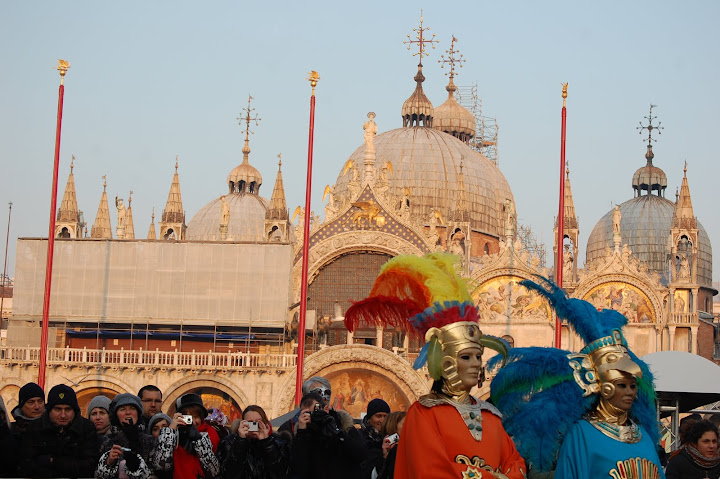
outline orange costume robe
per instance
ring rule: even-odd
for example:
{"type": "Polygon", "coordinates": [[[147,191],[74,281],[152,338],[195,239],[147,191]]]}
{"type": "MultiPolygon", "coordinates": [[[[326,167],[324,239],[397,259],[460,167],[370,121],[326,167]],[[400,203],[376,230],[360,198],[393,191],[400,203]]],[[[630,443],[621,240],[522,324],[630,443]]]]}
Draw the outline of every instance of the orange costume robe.
{"type": "Polygon", "coordinates": [[[398,447],[394,477],[398,479],[454,479],[479,478],[492,479],[496,477],[490,471],[502,473],[510,479],[525,479],[526,466],[523,459],[518,453],[512,440],[503,428],[500,417],[490,410],[492,406],[488,405],[482,409],[482,438],[478,442],[473,436],[458,410],[453,405],[445,404],[427,407],[415,402],[409,410],[405,419],[398,447]]]}

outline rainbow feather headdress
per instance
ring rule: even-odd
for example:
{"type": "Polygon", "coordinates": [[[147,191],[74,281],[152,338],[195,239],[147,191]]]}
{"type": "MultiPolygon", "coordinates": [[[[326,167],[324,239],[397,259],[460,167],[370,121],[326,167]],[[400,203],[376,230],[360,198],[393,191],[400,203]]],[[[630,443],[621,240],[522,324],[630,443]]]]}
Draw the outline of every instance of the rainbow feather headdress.
{"type": "Polygon", "coordinates": [[[622,327],[628,322],[624,316],[613,310],[598,310],[587,301],[567,297],[564,291],[545,278],[538,277],[538,283],[525,280],[520,284],[541,294],[546,298],[560,318],[564,319],[587,345],[577,354],[562,349],[534,347],[511,349],[507,358],[494,357],[488,363],[488,371],[494,372],[506,360],[507,364],[496,372],[491,384],[491,400],[503,414],[503,424],[507,432],[512,436],[518,450],[532,469],[546,473],[554,469],[560,447],[565,436],[575,422],[593,410],[597,403],[600,381],[612,379],[615,370],[627,370],[637,377],[638,395],[630,411],[635,421],[645,429],[656,444],[659,439],[652,374],[646,364],[630,351],[622,334],[622,327]],[[615,355],[612,370],[603,355],[615,355]]]}
{"type": "Polygon", "coordinates": [[[414,369],[419,369],[427,362],[431,377],[438,381],[443,375],[443,356],[455,356],[459,350],[470,346],[489,347],[507,355],[507,346],[502,340],[483,335],[478,326],[478,310],[468,291],[467,280],[459,276],[454,269],[460,257],[443,253],[432,253],[421,257],[410,255],[403,255],[393,258],[384,265],[368,297],[353,304],[345,314],[345,326],[351,332],[361,325],[382,326],[393,329],[399,328],[426,341],[414,365],[414,369]]]}

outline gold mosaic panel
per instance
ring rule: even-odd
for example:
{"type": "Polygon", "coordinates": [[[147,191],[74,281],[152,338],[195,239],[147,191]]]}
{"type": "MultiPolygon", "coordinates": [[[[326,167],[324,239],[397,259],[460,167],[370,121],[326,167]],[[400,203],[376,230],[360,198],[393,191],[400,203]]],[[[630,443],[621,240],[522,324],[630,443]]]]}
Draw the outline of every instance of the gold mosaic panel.
{"type": "Polygon", "coordinates": [[[495,277],[484,283],[472,293],[472,297],[478,306],[480,313],[480,321],[538,320],[549,321],[553,318],[550,307],[546,300],[535,291],[529,290],[519,284],[522,278],[510,275],[495,277]]]}
{"type": "Polygon", "coordinates": [[[332,388],[332,408],[337,409],[342,409],[350,413],[353,417],[358,418],[367,411],[367,405],[372,399],[379,398],[387,402],[390,407],[391,411],[405,411],[410,407],[410,402],[400,389],[387,379],[377,374],[366,370],[354,369],[327,374],[326,378],[330,381],[332,388]]]}
{"type": "Polygon", "coordinates": [[[656,316],[649,299],[646,294],[636,287],[624,282],[609,282],[595,287],[587,293],[583,299],[589,302],[599,309],[612,309],[617,311],[624,315],[630,323],[652,323],[656,322],[656,316]]]}

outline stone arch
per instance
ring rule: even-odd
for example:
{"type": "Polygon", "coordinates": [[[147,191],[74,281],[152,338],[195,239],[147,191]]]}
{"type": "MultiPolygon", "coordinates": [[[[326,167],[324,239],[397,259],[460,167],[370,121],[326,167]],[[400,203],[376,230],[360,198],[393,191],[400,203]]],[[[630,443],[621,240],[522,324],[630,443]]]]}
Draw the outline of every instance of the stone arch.
{"type": "MultiPolygon", "coordinates": [[[[411,405],[419,396],[428,392],[431,384],[428,378],[413,369],[411,365],[404,359],[391,352],[378,347],[357,344],[355,345],[340,345],[327,348],[308,357],[305,363],[303,374],[304,380],[313,376],[323,376],[348,370],[361,369],[368,371],[392,383],[407,399],[411,405]]],[[[294,384],[297,370],[293,370],[286,378],[281,387],[283,393],[277,397],[273,406],[276,415],[292,410],[295,391],[294,384]]]]}
{"type": "Polygon", "coordinates": [[[191,378],[183,378],[170,385],[164,392],[162,411],[166,413],[174,409],[174,404],[177,399],[184,394],[199,388],[214,388],[227,394],[243,409],[251,403],[247,397],[237,385],[228,379],[214,376],[200,374],[191,378]]]}
{"type": "Polygon", "coordinates": [[[28,381],[17,376],[3,379],[4,384],[0,389],[0,395],[3,399],[6,407],[7,414],[10,414],[13,408],[17,406],[19,389],[28,382],[28,381]]]}
{"type": "MultiPolygon", "coordinates": [[[[358,231],[338,234],[320,242],[312,247],[308,253],[309,259],[308,276],[311,282],[323,267],[344,254],[356,251],[363,251],[387,254],[394,256],[405,254],[421,255],[425,253],[417,246],[403,239],[391,234],[375,231],[358,231]]],[[[300,290],[302,261],[296,261],[293,270],[293,291],[294,301],[298,301],[300,296],[300,290]]]]}
{"type": "Polygon", "coordinates": [[[621,282],[626,283],[638,289],[650,300],[655,319],[655,324],[659,326],[664,324],[665,320],[663,312],[662,302],[656,293],[655,289],[650,286],[640,279],[634,276],[617,274],[603,274],[593,277],[581,282],[571,296],[582,300],[593,288],[607,283],[616,282],[621,282]]]}

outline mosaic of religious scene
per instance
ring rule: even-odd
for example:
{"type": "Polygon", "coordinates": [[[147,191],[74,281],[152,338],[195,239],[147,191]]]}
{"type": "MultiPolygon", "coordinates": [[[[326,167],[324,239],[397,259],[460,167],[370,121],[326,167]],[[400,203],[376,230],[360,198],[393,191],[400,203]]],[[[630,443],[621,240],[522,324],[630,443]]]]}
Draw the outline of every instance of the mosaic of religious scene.
{"type": "Polygon", "coordinates": [[[687,305],[688,304],[689,292],[687,291],[675,291],[674,301],[673,312],[678,313],[684,313],[688,312],[687,305]]]}
{"type": "Polygon", "coordinates": [[[367,410],[368,402],[376,398],[382,399],[389,404],[391,411],[406,411],[410,405],[408,400],[402,392],[390,381],[372,372],[361,370],[350,370],[336,373],[331,373],[325,376],[331,382],[332,390],[332,402],[331,406],[335,409],[342,409],[348,412],[355,418],[360,418],[367,410]]]}
{"type": "Polygon", "coordinates": [[[241,419],[242,411],[239,407],[230,397],[230,396],[220,391],[213,389],[202,389],[196,392],[201,396],[204,405],[209,413],[211,408],[221,411],[227,418],[229,424],[236,419],[241,419]]]}
{"type": "Polygon", "coordinates": [[[480,313],[480,321],[506,321],[510,319],[515,320],[539,320],[550,321],[552,317],[550,307],[543,297],[534,291],[529,290],[518,284],[523,279],[513,276],[500,276],[484,283],[471,294],[478,306],[480,313]]]}
{"type": "Polygon", "coordinates": [[[643,292],[634,286],[621,282],[610,282],[594,287],[591,291],[587,293],[583,299],[591,303],[599,309],[612,309],[617,311],[624,315],[630,323],[654,323],[656,319],[654,311],[648,298],[643,292]]]}

